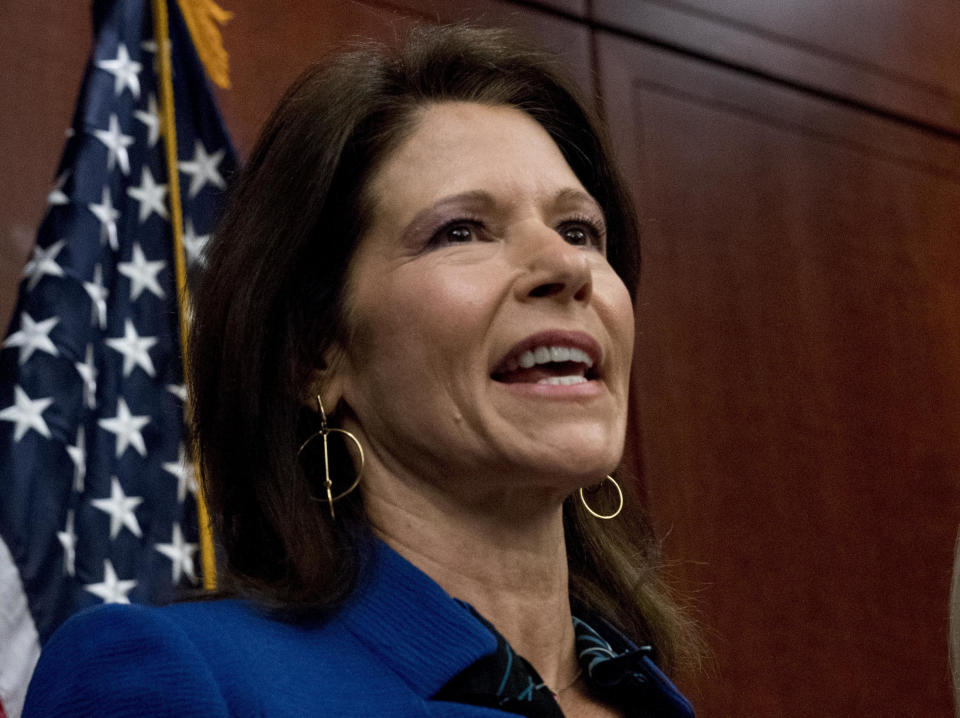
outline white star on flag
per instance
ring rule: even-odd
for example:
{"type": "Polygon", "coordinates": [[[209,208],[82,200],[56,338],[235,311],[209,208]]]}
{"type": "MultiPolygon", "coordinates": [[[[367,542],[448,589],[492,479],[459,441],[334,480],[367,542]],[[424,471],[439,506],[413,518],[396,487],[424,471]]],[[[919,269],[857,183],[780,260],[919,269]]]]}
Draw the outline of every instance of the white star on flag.
{"type": "Polygon", "coordinates": [[[111,497],[106,499],[95,499],[90,502],[95,508],[110,515],[110,538],[115,539],[123,525],[139,538],[143,535],[134,511],[143,501],[142,497],[127,497],[117,477],[113,476],[111,480],[111,497]]]}
{"type": "Polygon", "coordinates": [[[162,463],[162,468],[177,479],[177,493],[178,501],[182,503],[185,499],[187,490],[195,495],[197,490],[197,484],[192,465],[187,458],[184,445],[181,443],[179,449],[179,455],[177,461],[162,463]]]}
{"type": "Polygon", "coordinates": [[[58,176],[53,187],[48,195],[47,201],[48,205],[64,205],[69,203],[69,199],[62,190],[71,172],[68,168],[58,176]]]}
{"type": "Polygon", "coordinates": [[[187,263],[190,265],[203,262],[203,251],[210,238],[211,234],[201,235],[196,235],[193,225],[192,220],[188,218],[185,224],[182,240],[186,253],[187,263]]]}
{"type": "Polygon", "coordinates": [[[105,344],[123,355],[124,359],[123,368],[123,376],[127,377],[139,365],[150,377],[155,376],[155,369],[148,350],[157,343],[157,337],[141,337],[137,332],[133,323],[130,319],[125,319],[125,332],[123,337],[105,339],[105,344]]]}
{"type": "Polygon", "coordinates": [[[129,87],[134,98],[138,100],[140,93],[140,87],[138,75],[142,68],[140,63],[132,60],[129,55],[125,44],[119,43],[116,59],[96,61],[96,66],[114,75],[115,79],[114,84],[116,97],[120,95],[125,87],[129,87]]]}
{"type": "Polygon", "coordinates": [[[100,329],[106,329],[106,317],[107,309],[106,300],[109,296],[109,290],[103,285],[101,265],[97,264],[94,268],[94,277],[92,282],[83,282],[84,288],[90,297],[92,303],[91,322],[97,319],[100,329]]]}
{"type": "Polygon", "coordinates": [[[148,167],[143,165],[140,185],[127,188],[127,194],[139,202],[139,221],[142,225],[153,211],[164,219],[168,219],[168,213],[164,202],[164,198],[167,192],[167,185],[156,183],[148,167]]]}
{"type": "Polygon", "coordinates": [[[174,584],[178,584],[182,574],[186,575],[192,584],[197,582],[194,567],[193,556],[197,549],[197,544],[185,542],[179,524],[174,523],[173,528],[172,539],[170,544],[156,544],[155,549],[170,559],[172,563],[172,579],[174,584]]]}
{"type": "Polygon", "coordinates": [[[21,312],[21,329],[15,333],[9,335],[3,343],[3,347],[20,347],[18,363],[22,366],[32,356],[33,352],[38,350],[57,357],[59,353],[49,336],[50,332],[59,321],[59,317],[52,317],[36,323],[26,312],[21,312]]]}
{"type": "Polygon", "coordinates": [[[120,396],[117,403],[117,414],[114,418],[98,419],[98,425],[116,435],[116,458],[120,457],[131,444],[141,456],[146,456],[146,446],[140,430],[150,423],[150,416],[135,416],[131,414],[125,400],[120,396]]]}
{"type": "Polygon", "coordinates": [[[93,348],[93,344],[88,344],[86,348],[85,358],[85,362],[76,362],[75,367],[83,381],[83,398],[84,404],[88,409],[96,409],[96,401],[97,381],[98,371],[94,363],[93,348]]]}
{"type": "Polygon", "coordinates": [[[109,120],[109,127],[106,131],[98,129],[93,131],[94,136],[108,149],[107,169],[112,171],[114,164],[118,162],[124,175],[128,175],[130,171],[129,156],[126,148],[133,144],[135,140],[132,136],[123,134],[120,129],[117,114],[111,114],[109,120]]]}
{"type": "Polygon", "coordinates": [[[33,247],[33,255],[26,265],[24,271],[24,277],[29,277],[28,289],[32,290],[44,275],[63,277],[65,272],[56,261],[56,258],[67,242],[62,238],[45,249],[38,246],[33,247]]]}
{"type": "Polygon", "coordinates": [[[16,385],[14,389],[14,404],[0,411],[0,420],[8,421],[15,423],[14,441],[19,442],[28,430],[33,429],[47,439],[51,438],[51,433],[41,414],[53,403],[53,398],[48,397],[32,400],[20,386],[16,385]]]}
{"type": "Polygon", "coordinates": [[[109,559],[105,559],[104,564],[104,580],[99,583],[83,585],[85,590],[99,597],[106,603],[130,604],[127,594],[137,585],[137,580],[119,580],[109,559]]]}
{"type": "Polygon", "coordinates": [[[84,483],[86,468],[85,435],[84,426],[80,425],[78,429],[76,443],[66,447],[69,456],[74,465],[74,491],[78,493],[82,493],[84,489],[84,483]]]}
{"type": "Polygon", "coordinates": [[[158,273],[164,269],[166,262],[162,260],[148,261],[138,243],[133,244],[131,261],[118,263],[118,271],[131,280],[131,299],[135,301],[146,288],[153,294],[161,300],[166,296],[157,278],[158,273]]]}
{"type": "MultiPolygon", "coordinates": [[[[154,40],[147,40],[140,43],[141,49],[154,55],[152,65],[155,74],[159,74],[160,58],[157,53],[158,49],[158,43],[154,40]]],[[[165,46],[167,50],[166,54],[170,56],[170,42],[168,38],[165,46]]],[[[174,72],[174,77],[176,76],[174,72]]]]}
{"type": "Polygon", "coordinates": [[[57,532],[57,537],[64,550],[64,569],[67,574],[71,576],[75,576],[75,561],[77,538],[74,528],[74,511],[71,509],[67,511],[66,525],[63,531],[57,532]]]}
{"type": "Polygon", "coordinates": [[[187,395],[186,388],[185,384],[169,384],[166,388],[169,392],[179,399],[182,402],[186,402],[187,395]]]}
{"type": "Polygon", "coordinates": [[[195,197],[205,185],[209,183],[221,189],[225,188],[226,184],[217,167],[224,157],[226,151],[222,149],[212,154],[208,154],[201,141],[196,139],[194,157],[192,161],[178,161],[178,167],[180,171],[191,176],[190,185],[188,195],[191,199],[195,197]]]}
{"type": "Polygon", "coordinates": [[[146,111],[142,110],[137,110],[133,113],[135,118],[145,125],[148,131],[148,146],[152,149],[156,144],[159,138],[161,131],[161,118],[159,114],[156,99],[151,93],[148,99],[148,108],[146,111]]]}
{"type": "Polygon", "coordinates": [[[120,212],[113,207],[112,200],[108,187],[104,185],[102,193],[102,200],[101,204],[88,204],[87,207],[97,218],[101,224],[100,238],[102,243],[106,237],[112,250],[117,251],[119,247],[117,233],[116,221],[120,216],[120,212]]]}

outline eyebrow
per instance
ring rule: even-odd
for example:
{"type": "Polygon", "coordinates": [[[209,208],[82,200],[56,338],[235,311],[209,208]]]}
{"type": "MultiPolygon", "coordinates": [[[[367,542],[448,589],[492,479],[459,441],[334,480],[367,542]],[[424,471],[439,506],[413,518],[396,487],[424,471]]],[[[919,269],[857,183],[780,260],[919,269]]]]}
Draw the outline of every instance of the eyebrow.
{"type": "Polygon", "coordinates": [[[412,226],[423,218],[429,215],[443,210],[449,207],[454,207],[462,205],[483,206],[487,206],[495,204],[495,200],[492,194],[483,190],[471,190],[441,198],[440,200],[418,212],[408,226],[412,226]]]}
{"type": "Polygon", "coordinates": [[[584,190],[576,188],[566,188],[558,192],[554,199],[554,203],[559,204],[563,202],[573,202],[573,201],[586,203],[595,206],[602,214],[602,209],[597,201],[594,197],[584,190]]]}

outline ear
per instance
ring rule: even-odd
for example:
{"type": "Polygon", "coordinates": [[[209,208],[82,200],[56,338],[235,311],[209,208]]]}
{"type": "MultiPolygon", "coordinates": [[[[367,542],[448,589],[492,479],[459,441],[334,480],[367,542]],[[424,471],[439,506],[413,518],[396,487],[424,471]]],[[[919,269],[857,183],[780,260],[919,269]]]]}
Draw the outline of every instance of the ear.
{"type": "Polygon", "coordinates": [[[303,404],[313,411],[319,413],[317,395],[321,397],[325,412],[329,416],[334,413],[343,396],[343,352],[338,343],[334,344],[324,355],[321,365],[310,372],[304,394],[301,399],[303,404]]]}

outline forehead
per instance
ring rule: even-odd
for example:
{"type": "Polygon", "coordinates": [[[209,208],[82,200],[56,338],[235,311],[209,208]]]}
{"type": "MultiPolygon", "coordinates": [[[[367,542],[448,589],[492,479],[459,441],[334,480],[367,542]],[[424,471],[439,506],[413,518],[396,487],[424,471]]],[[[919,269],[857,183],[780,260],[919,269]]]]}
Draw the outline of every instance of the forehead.
{"type": "Polygon", "coordinates": [[[513,107],[465,102],[448,102],[428,105],[419,112],[414,129],[389,156],[373,177],[370,186],[376,214],[409,214],[448,195],[479,190],[507,199],[541,195],[550,196],[567,189],[584,189],[553,140],[543,127],[527,114],[513,107]]]}

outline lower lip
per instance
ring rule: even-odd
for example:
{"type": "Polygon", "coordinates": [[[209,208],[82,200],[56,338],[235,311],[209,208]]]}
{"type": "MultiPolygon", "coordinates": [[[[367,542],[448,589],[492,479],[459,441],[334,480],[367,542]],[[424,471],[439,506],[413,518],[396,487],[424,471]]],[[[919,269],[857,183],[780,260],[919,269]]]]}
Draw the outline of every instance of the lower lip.
{"type": "Polygon", "coordinates": [[[567,385],[560,385],[523,382],[495,382],[513,394],[531,397],[550,399],[570,399],[589,398],[599,395],[603,388],[602,382],[598,380],[589,380],[584,382],[567,385]]]}

